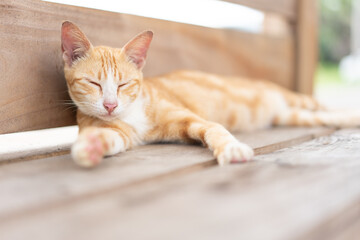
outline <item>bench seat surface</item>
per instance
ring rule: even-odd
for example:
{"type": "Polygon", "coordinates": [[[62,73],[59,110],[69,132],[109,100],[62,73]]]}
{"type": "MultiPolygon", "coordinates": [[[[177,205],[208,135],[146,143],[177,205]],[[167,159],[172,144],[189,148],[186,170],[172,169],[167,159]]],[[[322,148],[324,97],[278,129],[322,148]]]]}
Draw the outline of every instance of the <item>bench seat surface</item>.
{"type": "Polygon", "coordinates": [[[256,151],[256,161],[245,164],[234,164],[223,167],[218,167],[212,155],[207,149],[193,145],[169,144],[157,144],[142,146],[112,157],[106,158],[102,165],[94,169],[82,169],[74,165],[66,151],[60,155],[40,158],[21,158],[14,161],[0,162],[0,239],[22,239],[26,236],[32,236],[37,239],[99,239],[107,238],[124,239],[219,239],[224,237],[234,239],[338,239],[353,237],[359,233],[360,201],[360,130],[354,129],[337,130],[325,128],[276,128],[245,134],[236,134],[237,138],[251,145],[256,151]]]}

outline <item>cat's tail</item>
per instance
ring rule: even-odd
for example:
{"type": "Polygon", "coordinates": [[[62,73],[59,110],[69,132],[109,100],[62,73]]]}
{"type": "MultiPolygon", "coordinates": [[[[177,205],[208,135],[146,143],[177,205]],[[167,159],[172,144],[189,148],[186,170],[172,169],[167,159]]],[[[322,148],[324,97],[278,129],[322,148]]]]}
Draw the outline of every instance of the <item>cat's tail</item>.
{"type": "Polygon", "coordinates": [[[290,109],[278,115],[274,119],[273,125],[286,126],[318,126],[341,127],[360,127],[360,111],[313,111],[305,109],[290,109]]]}

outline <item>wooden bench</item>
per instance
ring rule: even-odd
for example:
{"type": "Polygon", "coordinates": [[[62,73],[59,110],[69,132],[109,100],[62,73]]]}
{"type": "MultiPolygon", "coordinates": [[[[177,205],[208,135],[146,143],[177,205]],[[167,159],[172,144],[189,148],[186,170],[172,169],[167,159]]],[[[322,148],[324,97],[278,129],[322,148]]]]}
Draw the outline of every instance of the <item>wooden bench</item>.
{"type": "Polygon", "coordinates": [[[256,161],[248,164],[235,164],[219,168],[209,150],[194,145],[156,144],[142,146],[109,158],[98,168],[90,170],[77,167],[71,160],[68,149],[76,136],[76,127],[21,133],[26,130],[34,130],[73,125],[75,120],[73,111],[68,111],[61,101],[69,99],[63,75],[60,48],[60,27],[63,20],[70,20],[78,24],[94,43],[119,47],[135,34],[145,29],[153,29],[155,36],[145,70],[145,75],[154,75],[180,68],[198,69],[217,73],[269,79],[293,90],[311,94],[316,58],[316,7],[314,0],[236,0],[228,1],[258,9],[266,13],[265,26],[275,15],[281,18],[287,30],[276,34],[265,28],[263,33],[257,34],[225,29],[213,29],[141,17],[36,1],[3,0],[0,5],[0,77],[2,85],[0,89],[0,132],[4,134],[0,138],[0,239],[251,239],[356,239],[360,232],[360,130],[354,129],[339,130],[324,128],[278,128],[237,135],[235,136],[255,148],[256,161]],[[69,133],[62,141],[58,136],[59,131],[69,133]],[[14,150],[7,152],[5,146],[14,146],[14,150]]]}

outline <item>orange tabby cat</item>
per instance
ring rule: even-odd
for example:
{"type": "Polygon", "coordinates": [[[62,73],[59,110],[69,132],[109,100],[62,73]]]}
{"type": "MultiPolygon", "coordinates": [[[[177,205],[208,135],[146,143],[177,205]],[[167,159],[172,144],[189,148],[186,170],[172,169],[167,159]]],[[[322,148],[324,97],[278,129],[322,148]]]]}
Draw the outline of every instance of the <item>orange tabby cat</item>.
{"type": "Polygon", "coordinates": [[[77,119],[80,131],[78,138],[71,149],[72,157],[77,164],[87,167],[94,166],[100,163],[104,156],[117,154],[137,145],[150,142],[169,141],[181,141],[186,142],[199,141],[212,150],[220,165],[251,160],[254,155],[253,150],[247,145],[238,141],[229,131],[249,131],[276,125],[316,126],[320,125],[339,126],[356,126],[360,121],[359,115],[350,118],[343,115],[321,111],[317,102],[309,97],[291,92],[269,82],[256,81],[239,78],[226,77],[195,71],[179,71],[153,78],[143,78],[142,70],[153,33],[147,30],[130,40],[121,50],[102,46],[94,47],[79,28],[73,23],[67,21],[62,24],[62,48],[65,65],[64,70],[70,96],[78,108],[77,119]]]}

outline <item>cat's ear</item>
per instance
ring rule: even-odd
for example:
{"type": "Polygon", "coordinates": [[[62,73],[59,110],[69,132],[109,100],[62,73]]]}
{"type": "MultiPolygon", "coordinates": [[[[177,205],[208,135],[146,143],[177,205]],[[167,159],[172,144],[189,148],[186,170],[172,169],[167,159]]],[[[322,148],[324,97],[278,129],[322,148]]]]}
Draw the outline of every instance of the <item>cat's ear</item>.
{"type": "Polygon", "coordinates": [[[132,62],[136,65],[138,69],[142,69],[145,64],[145,61],[147,53],[149,47],[153,36],[153,32],[151,31],[144,31],[135,37],[126,44],[123,49],[124,52],[128,58],[128,60],[132,62]]]}
{"type": "Polygon", "coordinates": [[[90,42],[85,35],[81,30],[79,30],[81,29],[71,22],[67,21],[66,21],[62,23],[61,36],[61,46],[63,54],[63,58],[65,62],[68,66],[72,66],[72,63],[77,59],[83,57],[92,46],[90,42]]]}

